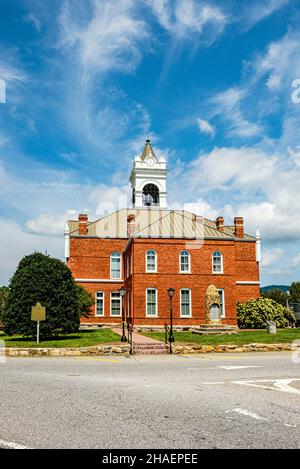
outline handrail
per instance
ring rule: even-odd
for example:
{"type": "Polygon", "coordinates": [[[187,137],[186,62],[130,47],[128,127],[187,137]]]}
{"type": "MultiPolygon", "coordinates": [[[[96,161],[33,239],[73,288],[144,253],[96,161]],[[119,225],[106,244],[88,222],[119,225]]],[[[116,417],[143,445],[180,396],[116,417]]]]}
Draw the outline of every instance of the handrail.
{"type": "Polygon", "coordinates": [[[168,336],[170,333],[170,327],[166,324],[164,325],[165,335],[165,343],[168,344],[168,336]]]}

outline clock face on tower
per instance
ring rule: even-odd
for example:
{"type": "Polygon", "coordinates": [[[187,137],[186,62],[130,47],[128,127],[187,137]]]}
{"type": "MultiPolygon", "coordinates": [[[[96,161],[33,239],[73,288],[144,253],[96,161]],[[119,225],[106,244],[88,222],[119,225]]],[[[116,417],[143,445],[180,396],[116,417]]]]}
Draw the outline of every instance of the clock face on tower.
{"type": "Polygon", "coordinates": [[[154,159],[150,157],[150,158],[147,159],[147,164],[150,168],[151,167],[154,165],[154,159]]]}

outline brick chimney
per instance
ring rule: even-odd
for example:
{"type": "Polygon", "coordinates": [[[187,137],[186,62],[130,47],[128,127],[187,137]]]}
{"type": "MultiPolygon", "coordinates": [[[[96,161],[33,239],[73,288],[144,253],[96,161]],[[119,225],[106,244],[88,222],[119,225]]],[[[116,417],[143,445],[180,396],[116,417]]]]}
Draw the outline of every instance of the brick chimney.
{"type": "Polygon", "coordinates": [[[224,218],[222,217],[218,217],[216,220],[216,226],[219,231],[224,231],[224,218]]]}
{"type": "Polygon", "coordinates": [[[79,214],[78,218],[79,222],[79,235],[87,235],[88,231],[87,225],[88,221],[88,215],[86,214],[79,214]]]}
{"type": "Polygon", "coordinates": [[[127,216],[127,233],[129,237],[133,235],[133,234],[136,230],[135,217],[135,215],[131,214],[127,216]]]}
{"type": "Polygon", "coordinates": [[[239,238],[243,238],[244,236],[244,222],[243,217],[235,217],[234,220],[234,228],[235,228],[234,232],[236,237],[239,238]]]}

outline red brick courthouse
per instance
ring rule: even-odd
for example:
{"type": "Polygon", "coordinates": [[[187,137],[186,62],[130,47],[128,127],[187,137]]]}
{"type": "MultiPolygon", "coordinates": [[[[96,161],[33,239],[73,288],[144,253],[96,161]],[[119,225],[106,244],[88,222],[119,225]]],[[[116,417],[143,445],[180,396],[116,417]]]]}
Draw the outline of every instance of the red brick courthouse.
{"type": "Polygon", "coordinates": [[[214,222],[184,210],[170,210],[166,208],[166,184],[167,170],[165,158],[156,156],[148,139],[142,155],[135,158],[130,178],[132,189],[132,208],[118,210],[95,221],[89,221],[87,215],[81,214],[78,219],[69,221],[65,231],[65,257],[76,281],[92,293],[96,301],[91,317],[81,322],[114,324],[122,322],[122,310],[119,289],[124,285],[126,292],[123,301],[125,315],[131,317],[134,325],[163,325],[169,321],[170,302],[167,290],[171,287],[175,289],[173,300],[173,310],[174,324],[178,326],[197,326],[207,323],[236,324],[236,301],[243,302],[259,296],[260,232],[253,237],[245,233],[243,218],[235,217],[233,225],[225,226],[223,217],[218,217],[214,222]],[[219,299],[207,310],[207,294],[212,285],[219,299]]]}

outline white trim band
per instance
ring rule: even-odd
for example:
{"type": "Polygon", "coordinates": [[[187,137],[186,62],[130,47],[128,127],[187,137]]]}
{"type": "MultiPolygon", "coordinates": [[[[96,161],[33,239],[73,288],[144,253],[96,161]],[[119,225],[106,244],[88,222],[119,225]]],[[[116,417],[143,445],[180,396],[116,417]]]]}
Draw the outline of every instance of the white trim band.
{"type": "Polygon", "coordinates": [[[239,285],[260,285],[261,282],[259,281],[236,281],[236,284],[239,285]]]}
{"type": "Polygon", "coordinates": [[[97,279],[79,278],[75,278],[76,283],[77,282],[86,283],[122,283],[125,281],[122,279],[97,279]]]}

